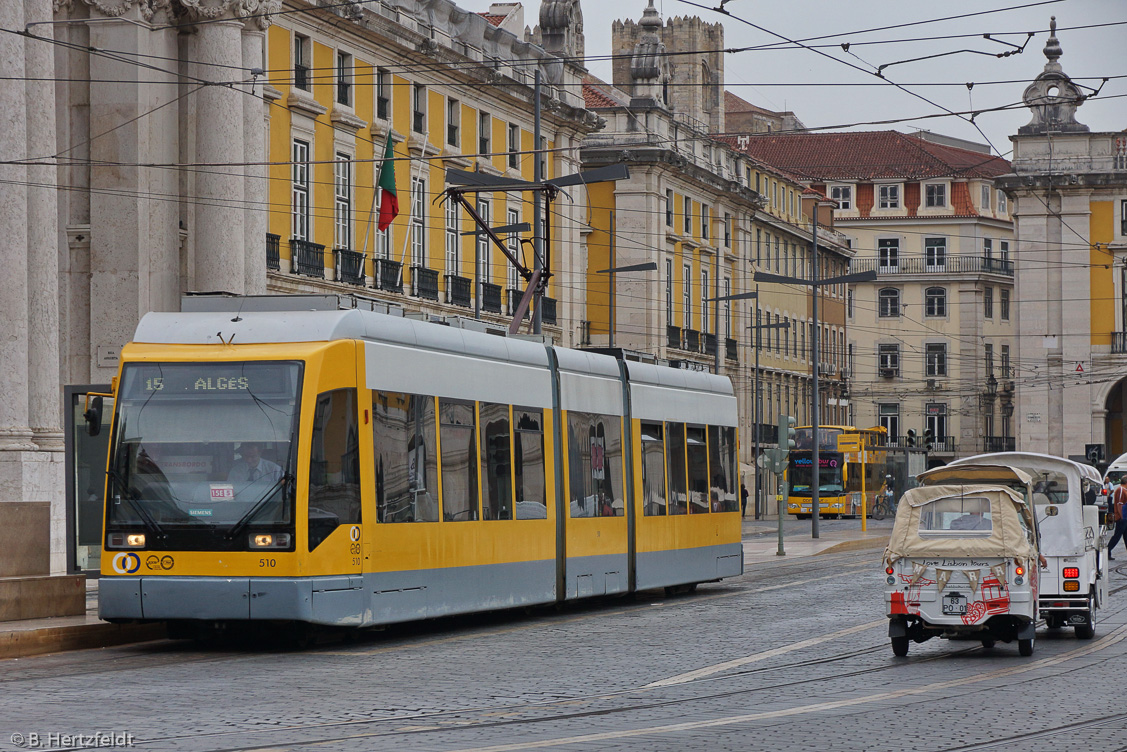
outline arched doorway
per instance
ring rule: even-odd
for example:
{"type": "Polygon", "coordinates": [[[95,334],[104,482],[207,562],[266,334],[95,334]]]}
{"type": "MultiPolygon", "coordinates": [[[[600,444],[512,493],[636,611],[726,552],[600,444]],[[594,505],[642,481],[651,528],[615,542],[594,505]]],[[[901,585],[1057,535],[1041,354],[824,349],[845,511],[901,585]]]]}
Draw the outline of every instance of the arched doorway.
{"type": "Polygon", "coordinates": [[[1127,377],[1116,383],[1111,389],[1105,402],[1105,442],[1106,446],[1105,461],[1110,462],[1127,451],[1127,426],[1125,426],[1123,408],[1127,400],[1127,377]]]}

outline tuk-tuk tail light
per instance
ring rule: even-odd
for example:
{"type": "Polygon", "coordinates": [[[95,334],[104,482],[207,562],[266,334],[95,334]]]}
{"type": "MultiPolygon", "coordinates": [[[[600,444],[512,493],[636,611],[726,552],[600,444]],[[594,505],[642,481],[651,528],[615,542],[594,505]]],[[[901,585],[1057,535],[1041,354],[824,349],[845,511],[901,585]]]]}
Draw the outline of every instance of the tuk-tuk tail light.
{"type": "Polygon", "coordinates": [[[891,565],[885,569],[887,575],[893,575],[894,573],[894,569],[891,565]]]}
{"type": "Polygon", "coordinates": [[[1076,580],[1066,580],[1064,583],[1063,590],[1066,592],[1078,592],[1080,588],[1080,583],[1076,580]]]}
{"type": "Polygon", "coordinates": [[[1079,578],[1080,574],[1079,568],[1075,567],[1065,567],[1062,573],[1064,578],[1079,578]]]}
{"type": "Polygon", "coordinates": [[[1023,566],[1019,565],[1015,568],[1015,575],[1020,576],[1024,575],[1025,574],[1025,570],[1023,566]]]}

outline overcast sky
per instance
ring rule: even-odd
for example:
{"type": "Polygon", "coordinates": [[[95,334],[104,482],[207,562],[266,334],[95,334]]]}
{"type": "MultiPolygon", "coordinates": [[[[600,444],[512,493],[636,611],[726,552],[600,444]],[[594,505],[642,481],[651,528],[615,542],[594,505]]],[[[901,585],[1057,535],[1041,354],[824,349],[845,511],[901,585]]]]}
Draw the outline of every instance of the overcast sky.
{"type": "MultiPolygon", "coordinates": [[[[756,50],[725,55],[725,87],[755,105],[774,110],[791,109],[809,129],[942,113],[942,109],[846,64],[870,71],[880,65],[965,49],[989,52],[990,56],[965,52],[887,67],[884,77],[957,113],[1019,103],[1025,86],[1042,70],[1050,16],[1056,15],[1064,71],[1079,83],[1098,88],[1099,78],[1121,76],[1106,83],[1099,96],[1082,104],[1076,118],[1096,132],[1127,129],[1127,3],[1122,0],[1062,0],[1055,2],[956,0],[925,2],[898,0],[770,0],[729,0],[725,7],[732,17],[675,0],[654,0],[663,17],[697,15],[709,22],[723,21],[725,48],[757,46],[782,42],[768,31],[795,40],[823,39],[807,42],[833,58],[805,49],[756,50]],[[1031,31],[1036,33],[1022,53],[999,59],[992,55],[1016,48],[982,38],[986,33],[1020,46],[1031,31]],[[993,10],[997,12],[944,21],[934,19],[993,10]],[[912,25],[864,33],[869,29],[897,24],[912,25]],[[959,38],[922,40],[918,38],[970,34],[959,38]],[[736,17],[749,20],[767,32],[742,23],[736,17]],[[1068,28],[1115,23],[1101,28],[1068,28]],[[939,82],[954,86],[922,86],[939,82]],[[965,83],[976,83],[969,92],[965,83]]],[[[946,117],[884,125],[859,125],[859,129],[927,130],[982,142],[988,139],[1004,157],[1011,151],[1008,136],[1031,118],[1024,107],[1011,111],[978,115],[976,121],[986,138],[964,119],[946,117]]],[[[610,54],[610,23],[615,19],[640,18],[647,0],[582,0],[588,69],[601,78],[611,81],[610,62],[597,57],[610,54]]],[[[525,23],[532,27],[538,20],[539,0],[528,0],[525,23]]],[[[474,10],[485,10],[488,0],[460,0],[474,10]]],[[[702,6],[714,7],[720,0],[698,0],[702,6]]]]}

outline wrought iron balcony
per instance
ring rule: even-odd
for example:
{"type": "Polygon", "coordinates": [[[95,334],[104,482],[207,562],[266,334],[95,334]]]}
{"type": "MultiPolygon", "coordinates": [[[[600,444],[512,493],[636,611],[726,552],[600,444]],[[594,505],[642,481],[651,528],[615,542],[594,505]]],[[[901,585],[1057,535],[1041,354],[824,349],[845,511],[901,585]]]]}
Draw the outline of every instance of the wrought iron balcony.
{"type": "Polygon", "coordinates": [[[713,356],[717,355],[717,335],[707,332],[703,334],[703,350],[706,355],[713,356]]]}
{"type": "MultiPolygon", "coordinates": [[[[507,302],[506,314],[511,316],[515,315],[520,302],[525,291],[513,288],[507,288],[507,302]]],[[[526,314],[525,318],[527,318],[527,310],[526,314]]]]}
{"type": "Polygon", "coordinates": [[[682,349],[682,328],[671,325],[667,325],[667,347],[671,348],[682,349]]]}
{"type": "Polygon", "coordinates": [[[439,300],[438,271],[420,266],[411,266],[412,295],[416,297],[437,301],[439,300]]]}
{"type": "Polygon", "coordinates": [[[1111,352],[1114,354],[1127,354],[1127,332],[1112,332],[1112,345],[1111,352]]]}
{"type": "Polygon", "coordinates": [[[389,292],[403,293],[402,278],[402,264],[394,259],[376,259],[376,268],[377,274],[376,287],[381,290],[389,292]]]}
{"type": "Polygon", "coordinates": [[[501,286],[486,282],[480,282],[482,301],[481,305],[482,309],[488,312],[501,313],[502,309],[502,303],[501,286]]]}
{"type": "Polygon", "coordinates": [[[693,352],[700,352],[700,332],[692,329],[684,329],[684,349],[693,352]]]}
{"type": "Polygon", "coordinates": [[[377,118],[383,120],[389,120],[390,104],[389,98],[380,95],[377,99],[377,118]]]}
{"type": "Polygon", "coordinates": [[[294,238],[290,241],[292,261],[291,272],[324,279],[325,259],[325,249],[323,245],[300,239],[294,238]]]}
{"type": "Polygon", "coordinates": [[[732,338],[725,338],[725,356],[727,360],[738,361],[738,355],[737,340],[732,338]]]}
{"type": "Polygon", "coordinates": [[[337,281],[362,286],[365,282],[365,255],[361,252],[345,249],[334,250],[337,274],[337,281]]]}
{"type": "Polygon", "coordinates": [[[446,302],[455,305],[467,308],[471,306],[471,295],[472,281],[468,278],[450,274],[445,275],[446,287],[446,302]]]}
{"type": "Polygon", "coordinates": [[[886,259],[884,265],[876,258],[854,259],[851,264],[851,272],[875,271],[880,275],[912,275],[966,273],[990,273],[1013,277],[1014,273],[1014,263],[1009,260],[983,256],[965,255],[946,255],[941,257],[908,256],[899,256],[891,263],[886,259]]]}
{"type": "Polygon", "coordinates": [[[543,296],[541,299],[541,320],[543,324],[557,325],[557,300],[551,297],[543,296]]]}
{"type": "Polygon", "coordinates": [[[1015,451],[1016,445],[1016,439],[1012,437],[987,436],[983,437],[984,447],[984,451],[988,453],[1003,452],[1011,452],[1015,451]]]}
{"type": "Polygon", "coordinates": [[[280,236],[275,234],[267,233],[266,238],[266,254],[267,268],[270,270],[280,270],[280,236]]]}

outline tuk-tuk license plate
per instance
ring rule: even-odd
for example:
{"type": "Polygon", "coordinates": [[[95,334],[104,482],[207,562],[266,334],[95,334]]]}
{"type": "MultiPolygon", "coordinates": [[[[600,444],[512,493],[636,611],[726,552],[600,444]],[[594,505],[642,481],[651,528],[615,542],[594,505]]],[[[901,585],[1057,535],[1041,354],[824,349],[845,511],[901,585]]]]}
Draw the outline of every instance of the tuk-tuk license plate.
{"type": "Polygon", "coordinates": [[[950,593],[943,596],[942,603],[942,613],[945,615],[965,615],[967,612],[967,598],[959,593],[950,593]]]}

